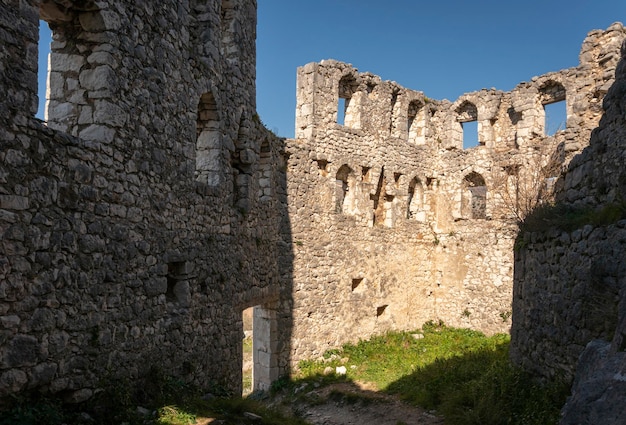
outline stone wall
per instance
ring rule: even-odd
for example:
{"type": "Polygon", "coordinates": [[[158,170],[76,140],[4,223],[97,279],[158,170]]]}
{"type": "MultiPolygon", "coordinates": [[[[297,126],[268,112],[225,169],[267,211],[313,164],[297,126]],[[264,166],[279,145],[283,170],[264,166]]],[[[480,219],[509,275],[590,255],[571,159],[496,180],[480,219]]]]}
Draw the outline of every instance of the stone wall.
{"type": "MultiPolygon", "coordinates": [[[[55,393],[75,402],[87,399],[107,380],[141,378],[153,367],[203,387],[241,392],[242,310],[255,305],[254,387],[262,390],[297,361],[349,341],[390,330],[416,328],[428,320],[442,319],[449,325],[474,327],[489,333],[507,331],[510,325],[516,221],[533,205],[581,148],[600,120],[602,100],[612,81],[624,29],[620,24],[588,34],[577,67],[533,78],[510,92],[484,90],[464,95],[455,101],[437,100],[332,60],[299,68],[295,140],[282,141],[263,128],[255,111],[255,2],[250,0],[137,2],[109,1],[8,0],[0,6],[0,84],[3,92],[0,155],[0,399],[29,389],[55,393]],[[46,122],[34,118],[37,102],[37,19],[45,19],[54,31],[46,122]],[[565,100],[568,127],[552,136],[545,135],[545,104],[565,100]],[[477,121],[479,147],[463,149],[463,123],[477,121]]],[[[556,182],[578,200],[580,180],[556,182]]],[[[554,242],[536,235],[536,247],[550,249],[554,242]]],[[[607,266],[607,282],[620,274],[607,266]]],[[[604,104],[621,110],[613,95],[604,104]]],[[[589,166],[576,158],[571,168],[589,166]]]]}
{"type": "Polygon", "coordinates": [[[511,354],[514,361],[541,377],[548,378],[557,376],[574,381],[572,396],[564,411],[563,424],[586,423],[619,424],[626,420],[622,410],[611,407],[622,402],[624,392],[623,375],[626,326],[626,308],[624,292],[626,285],[626,270],[623,259],[626,248],[626,222],[625,218],[626,176],[624,171],[626,131],[626,42],[621,46],[621,60],[614,69],[615,80],[603,101],[604,113],[598,127],[592,133],[588,147],[572,159],[567,172],[557,184],[556,204],[588,217],[588,223],[575,230],[563,231],[556,225],[523,234],[516,255],[511,354]]]}
{"type": "Polygon", "coordinates": [[[618,324],[618,305],[626,274],[626,265],[623,260],[626,243],[626,221],[622,220],[611,226],[599,226],[587,225],[571,232],[555,229],[545,232],[526,233],[517,245],[515,268],[515,283],[513,295],[513,317],[511,353],[514,361],[536,375],[546,378],[573,379],[578,359],[587,344],[594,339],[612,340],[618,324]]]}
{"type": "Polygon", "coordinates": [[[103,381],[141,378],[152,366],[204,388],[216,387],[241,392],[242,309],[259,304],[269,331],[258,356],[264,367],[255,377],[259,388],[286,371],[290,328],[290,246],[278,242],[289,238],[281,151],[283,142],[264,129],[255,113],[255,1],[173,1],[151,2],[10,0],[0,4],[0,77],[3,117],[0,132],[0,397],[32,389],[64,395],[68,401],[87,400],[103,381]],[[39,18],[47,19],[53,31],[47,123],[34,118],[37,102],[37,39],[39,18]]]}
{"type": "Polygon", "coordinates": [[[591,31],[582,46],[579,66],[533,78],[507,93],[493,89],[465,94],[455,101],[429,99],[423,92],[411,90],[368,73],[359,73],[353,66],[332,60],[308,64],[297,71],[296,140],[287,142],[289,211],[294,245],[294,289],[292,361],[320,354],[326,349],[391,329],[416,329],[426,321],[440,319],[450,325],[471,327],[489,333],[509,331],[510,323],[516,224],[531,208],[549,198],[548,192],[575,153],[579,152],[600,120],[602,99],[612,82],[619,46],[626,32],[620,23],[604,31],[591,31]],[[545,105],[564,100],[567,113],[567,127],[551,136],[545,133],[545,105]],[[463,123],[477,121],[479,145],[475,148],[463,149],[463,123]]]}

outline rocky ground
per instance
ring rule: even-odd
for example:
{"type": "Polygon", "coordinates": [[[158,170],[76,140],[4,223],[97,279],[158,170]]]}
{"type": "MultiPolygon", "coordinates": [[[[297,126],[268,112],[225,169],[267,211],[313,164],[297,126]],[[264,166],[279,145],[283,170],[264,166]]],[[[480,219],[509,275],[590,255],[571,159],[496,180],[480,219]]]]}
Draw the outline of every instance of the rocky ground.
{"type": "Polygon", "coordinates": [[[366,424],[389,425],[444,425],[443,419],[430,412],[407,404],[393,396],[374,391],[365,384],[345,382],[333,384],[307,393],[292,408],[293,412],[313,425],[362,425],[366,424]]]}

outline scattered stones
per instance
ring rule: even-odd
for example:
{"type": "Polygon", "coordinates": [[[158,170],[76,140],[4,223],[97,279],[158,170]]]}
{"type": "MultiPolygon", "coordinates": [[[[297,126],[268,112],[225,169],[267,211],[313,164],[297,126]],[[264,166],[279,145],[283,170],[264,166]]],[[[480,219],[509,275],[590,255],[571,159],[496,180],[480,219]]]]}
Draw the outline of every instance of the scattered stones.
{"type": "Polygon", "coordinates": [[[243,416],[253,421],[254,422],[262,422],[263,419],[262,416],[249,412],[245,412],[244,411],[243,416]]]}

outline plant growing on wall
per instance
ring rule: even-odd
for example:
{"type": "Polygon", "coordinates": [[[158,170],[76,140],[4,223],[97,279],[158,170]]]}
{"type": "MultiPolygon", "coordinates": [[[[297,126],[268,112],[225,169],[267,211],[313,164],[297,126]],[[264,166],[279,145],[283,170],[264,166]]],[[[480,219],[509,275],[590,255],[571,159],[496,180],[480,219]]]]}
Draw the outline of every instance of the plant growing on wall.
{"type": "Polygon", "coordinates": [[[496,200],[500,205],[504,215],[515,219],[519,225],[523,224],[529,214],[539,206],[553,204],[555,185],[561,173],[561,162],[558,150],[551,156],[544,155],[540,152],[526,156],[523,161],[507,165],[498,170],[494,170],[493,177],[493,192],[496,200]]]}

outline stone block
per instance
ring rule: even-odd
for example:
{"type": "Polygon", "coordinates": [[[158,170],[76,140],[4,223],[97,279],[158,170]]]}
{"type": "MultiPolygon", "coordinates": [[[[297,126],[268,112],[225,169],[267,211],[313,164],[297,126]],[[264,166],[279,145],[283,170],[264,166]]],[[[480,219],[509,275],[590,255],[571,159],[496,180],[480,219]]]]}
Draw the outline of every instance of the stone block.
{"type": "Polygon", "coordinates": [[[24,210],[28,209],[30,205],[29,198],[24,196],[8,195],[0,195],[0,208],[6,210],[24,210]]]}
{"type": "Polygon", "coordinates": [[[93,124],[80,131],[79,137],[86,140],[99,142],[106,143],[110,143],[114,140],[115,134],[115,130],[109,127],[103,125],[93,124]]]}
{"type": "Polygon", "coordinates": [[[79,79],[81,85],[84,89],[92,91],[107,90],[111,88],[116,78],[113,70],[110,66],[102,65],[95,68],[83,70],[80,74],[79,79]]]}
{"type": "Polygon", "coordinates": [[[0,376],[0,397],[6,397],[7,395],[14,394],[19,392],[26,387],[28,380],[26,373],[20,370],[14,369],[10,369],[12,370],[4,371],[0,376]]]}
{"type": "Polygon", "coordinates": [[[50,61],[51,71],[54,73],[65,73],[69,72],[78,74],[85,63],[84,57],[79,55],[66,54],[62,53],[54,52],[50,57],[50,61]]]}
{"type": "Polygon", "coordinates": [[[154,297],[166,293],[168,285],[167,284],[167,277],[156,277],[144,283],[144,287],[147,297],[154,297]]]}
{"type": "Polygon", "coordinates": [[[42,357],[43,353],[42,348],[37,338],[33,336],[21,334],[18,334],[9,341],[4,357],[0,360],[3,368],[12,368],[26,366],[34,366],[42,357]]]}

